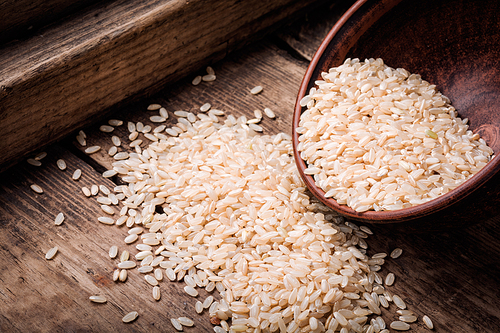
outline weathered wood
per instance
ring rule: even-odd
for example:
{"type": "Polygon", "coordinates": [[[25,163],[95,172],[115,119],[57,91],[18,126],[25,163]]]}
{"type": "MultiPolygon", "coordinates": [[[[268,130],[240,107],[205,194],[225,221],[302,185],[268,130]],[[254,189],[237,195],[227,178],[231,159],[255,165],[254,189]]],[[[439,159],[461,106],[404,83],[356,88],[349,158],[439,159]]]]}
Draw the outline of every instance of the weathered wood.
{"type": "MultiPolygon", "coordinates": [[[[158,115],[158,111],[147,111],[147,106],[151,103],[158,103],[167,109],[169,117],[165,125],[174,126],[177,122],[174,111],[183,110],[198,113],[200,106],[206,103],[210,103],[213,109],[223,110],[227,115],[231,114],[237,117],[244,115],[249,119],[254,118],[253,111],[257,109],[263,112],[265,107],[272,109],[278,116],[273,120],[264,115],[261,124],[267,134],[283,132],[291,134],[291,121],[298,87],[302,76],[305,70],[305,63],[290,56],[284,51],[266,41],[251,48],[252,52],[242,51],[213,66],[217,79],[212,82],[203,82],[196,86],[191,85],[192,79],[197,75],[206,75],[204,69],[193,74],[181,81],[173,87],[169,87],[153,97],[131,104],[109,117],[123,120],[124,124],[118,127],[111,133],[101,133],[98,128],[102,124],[107,124],[107,119],[90,127],[83,129],[87,135],[87,146],[81,147],[72,136],[73,144],[82,152],[90,146],[97,145],[102,147],[101,151],[88,156],[101,166],[100,171],[111,168],[113,159],[106,153],[112,145],[111,138],[112,134],[120,137],[122,145],[118,150],[135,151],[128,146],[130,133],[127,129],[127,122],[141,122],[154,128],[162,124],[150,122],[149,118],[154,115],[158,115]],[[257,95],[252,95],[249,90],[258,85],[263,86],[263,91],[257,95]]],[[[137,139],[144,140],[140,147],[145,148],[151,142],[140,133],[137,139]]]]}
{"type": "Polygon", "coordinates": [[[121,0],[99,6],[70,21],[64,22],[28,40],[14,44],[0,50],[0,149],[4,152],[0,158],[0,168],[41,145],[53,142],[85,123],[89,123],[105,109],[142,91],[143,94],[157,90],[167,82],[174,81],[233,50],[278,22],[315,3],[315,1],[280,0],[271,2],[253,1],[186,1],[182,0],[166,1],[154,0],[139,2],[121,0]]]}
{"type": "Polygon", "coordinates": [[[49,0],[45,1],[29,0],[2,0],[0,3],[0,43],[4,43],[12,40],[25,38],[33,34],[44,25],[49,24],[65,16],[73,13],[97,2],[96,0],[49,0]]]}
{"type": "Polygon", "coordinates": [[[296,52],[307,60],[310,61],[320,44],[334,25],[343,14],[356,1],[351,0],[347,1],[337,1],[323,5],[316,10],[306,14],[300,24],[294,23],[290,24],[286,29],[281,29],[276,35],[285,42],[296,52]]]}
{"type": "MultiPolygon", "coordinates": [[[[50,149],[40,168],[23,163],[17,168],[2,174],[0,190],[0,312],[0,332],[173,332],[170,322],[171,317],[187,316],[195,320],[195,328],[185,328],[185,332],[209,332],[211,328],[208,318],[197,315],[194,310],[196,299],[186,295],[182,289],[183,285],[165,281],[160,283],[161,301],[155,301],[152,296],[152,288],[136,269],[130,270],[126,283],[112,281],[113,270],[117,267],[119,259],[110,259],[107,252],[112,245],[118,245],[120,255],[123,250],[128,250],[133,257],[138,251],[135,247],[126,245],[123,241],[129,228],[100,224],[96,218],[104,215],[94,197],[88,198],[81,193],[80,187],[94,184],[105,185],[112,190],[114,184],[97,173],[89,166],[65,150],[56,147],[50,149]],[[121,323],[122,316],[131,311],[137,311],[140,317],[136,322],[128,324],[121,323]],[[104,295],[107,299],[106,305],[89,302],[90,295],[104,295]],[[58,245],[59,251],[53,260],[45,260],[46,250],[58,245]],[[59,158],[65,159],[68,167],[66,171],[59,170],[54,163],[59,158]],[[56,226],[53,218],[61,211],[66,217],[62,225],[56,226]],[[44,189],[44,194],[36,194],[28,187],[33,183],[40,185],[44,189]],[[82,177],[77,182],[71,179],[72,172],[77,168],[82,169],[82,177]]],[[[204,299],[208,294],[201,289],[199,299],[204,299]]]]}
{"type": "MultiPolygon", "coordinates": [[[[192,313],[194,300],[181,292],[181,286],[167,282],[162,283],[162,300],[157,304],[150,296],[151,289],[140,275],[131,273],[127,284],[115,284],[108,280],[116,262],[107,257],[108,246],[121,242],[127,231],[121,228],[101,225],[94,219],[102,214],[95,200],[83,197],[78,190],[81,184],[105,183],[112,187],[110,180],[102,179],[98,173],[111,166],[111,159],[105,154],[82,155],[81,151],[75,152],[89,164],[84,163],[66,150],[55,147],[40,168],[23,165],[2,175],[0,190],[0,254],[4,259],[0,266],[0,331],[95,331],[174,332],[168,318],[192,313]],[[133,304],[142,309],[139,320],[129,325],[121,324],[121,316],[130,310],[133,304]],[[108,297],[108,304],[92,304],[87,301],[88,296],[100,291],[108,297]],[[43,256],[52,243],[60,245],[60,252],[53,261],[45,261],[43,256]],[[67,218],[62,226],[55,227],[52,220],[65,206],[67,218]],[[71,171],[78,166],[85,172],[78,183],[70,179],[71,171]],[[68,162],[68,170],[62,173],[53,163],[61,156],[68,162]],[[45,190],[44,194],[36,195],[28,187],[31,182],[39,183],[45,190]],[[50,307],[50,301],[60,302],[56,307],[50,307]]],[[[412,325],[412,332],[431,332],[422,325],[421,316],[426,314],[432,318],[436,332],[464,333],[475,332],[497,332],[500,325],[500,268],[500,230],[498,217],[468,229],[451,230],[440,234],[414,235],[402,230],[370,226],[375,234],[367,239],[368,253],[389,252],[398,246],[405,251],[399,259],[387,259],[380,273],[383,278],[389,272],[395,273],[396,281],[389,291],[402,297],[410,309],[418,315],[420,321],[412,325]]],[[[193,86],[189,82],[197,73],[156,95],[125,107],[108,117],[149,123],[148,118],[158,112],[145,110],[149,103],[160,103],[170,111],[169,125],[174,122],[172,111],[182,109],[194,111],[205,102],[236,116],[245,115],[250,118],[255,108],[271,107],[277,114],[277,120],[264,119],[262,123],[266,134],[290,131],[294,98],[307,63],[296,59],[269,42],[264,42],[234,54],[214,66],[218,80],[193,86]],[[265,90],[259,95],[250,95],[249,90],[256,85],[262,85],[265,90]]],[[[101,132],[97,129],[103,121],[85,129],[89,145],[99,144],[106,149],[111,145],[110,137],[115,134],[121,137],[125,151],[128,143],[126,123],[110,134],[101,132]]],[[[200,316],[193,314],[196,325],[190,332],[212,332],[207,315],[200,316]]],[[[387,323],[398,318],[393,304],[388,310],[382,309],[382,316],[387,323]]]]}

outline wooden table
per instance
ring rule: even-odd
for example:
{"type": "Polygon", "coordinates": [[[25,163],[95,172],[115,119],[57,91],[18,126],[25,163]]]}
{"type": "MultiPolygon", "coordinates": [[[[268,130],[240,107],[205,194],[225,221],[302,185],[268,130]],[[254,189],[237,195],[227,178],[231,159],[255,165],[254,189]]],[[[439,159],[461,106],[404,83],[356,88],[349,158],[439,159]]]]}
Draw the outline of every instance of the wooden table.
{"type": "MultiPolygon", "coordinates": [[[[196,325],[185,332],[213,332],[206,310],[202,316],[194,312],[195,299],[183,293],[183,283],[161,282],[162,298],[156,302],[151,295],[151,288],[138,271],[131,271],[126,283],[113,282],[112,274],[119,260],[109,258],[108,249],[118,243],[120,251],[127,249],[133,256],[138,250],[123,243],[128,228],[99,224],[96,217],[103,215],[95,198],[86,198],[79,189],[96,184],[114,188],[116,179],[102,178],[102,172],[110,167],[112,160],[106,152],[112,145],[109,134],[100,132],[97,127],[112,118],[149,124],[149,117],[158,112],[145,110],[150,103],[160,103],[170,112],[181,109],[195,111],[206,102],[228,114],[252,116],[254,109],[271,108],[278,115],[275,120],[265,118],[261,124],[267,134],[282,132],[290,133],[293,108],[300,81],[315,50],[327,32],[349,6],[350,2],[326,6],[260,41],[230,55],[213,65],[217,76],[216,81],[192,85],[191,80],[197,75],[205,74],[203,69],[191,74],[174,85],[165,87],[160,93],[127,105],[106,118],[96,120],[93,125],[84,129],[87,135],[87,146],[99,145],[103,148],[98,154],[86,155],[75,140],[75,132],[49,148],[40,168],[21,162],[0,175],[0,332],[175,332],[169,318],[183,316],[192,317],[196,325]],[[131,310],[139,311],[139,318],[131,324],[123,324],[121,318],[131,310]],[[45,251],[54,246],[59,246],[59,253],[52,261],[45,260],[45,251]],[[108,301],[104,304],[91,303],[87,298],[94,294],[105,295],[108,301]],[[54,226],[54,219],[60,211],[67,217],[61,226],[54,226]],[[259,84],[265,88],[260,95],[251,95],[248,90],[259,84]],[[76,182],[70,178],[76,168],[82,169],[82,178],[76,182]],[[68,165],[65,171],[58,170],[56,159],[64,159],[68,165]],[[29,186],[35,183],[43,188],[44,194],[34,193],[29,186]]],[[[396,260],[387,260],[382,272],[395,272],[396,282],[389,290],[402,296],[408,307],[418,315],[419,321],[411,326],[413,332],[428,332],[420,318],[425,314],[432,318],[436,332],[500,332],[500,230],[498,217],[468,228],[430,234],[407,234],[404,230],[370,227],[376,233],[368,239],[369,253],[388,252],[397,247],[403,248],[403,255],[396,260]]],[[[388,310],[383,310],[382,315],[387,322],[397,319],[394,305],[388,310]]],[[[125,124],[113,131],[125,143],[129,142],[125,124]]],[[[208,294],[202,291],[198,299],[204,299],[208,294]]],[[[131,149],[124,143],[123,150],[131,149]]]]}

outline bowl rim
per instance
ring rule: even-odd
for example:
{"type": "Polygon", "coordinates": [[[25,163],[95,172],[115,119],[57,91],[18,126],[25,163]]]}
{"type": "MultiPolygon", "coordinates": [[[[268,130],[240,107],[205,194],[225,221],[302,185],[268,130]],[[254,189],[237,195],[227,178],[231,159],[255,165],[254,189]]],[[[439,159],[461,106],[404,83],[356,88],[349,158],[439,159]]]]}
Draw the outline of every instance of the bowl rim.
{"type": "MultiPolygon", "coordinates": [[[[292,141],[294,158],[300,175],[307,187],[315,197],[329,207],[342,215],[367,222],[385,224],[403,222],[418,219],[444,209],[452,204],[462,200],[477,190],[492,178],[496,173],[500,171],[500,162],[496,155],[478,172],[469,179],[451,191],[425,203],[410,207],[397,210],[387,211],[374,211],[358,212],[346,205],[340,204],[333,198],[324,198],[325,192],[315,184],[313,177],[304,173],[306,167],[306,162],[301,158],[297,148],[299,142],[296,128],[299,127],[300,117],[305,107],[300,106],[300,101],[306,94],[311,81],[317,79],[313,75],[320,60],[323,56],[329,45],[338,34],[341,29],[351,18],[368,0],[358,0],[351,6],[337,22],[329,32],[315,53],[307,69],[300,86],[295,105],[292,121],[292,141]]],[[[396,5],[403,0],[395,0],[396,5]]]]}

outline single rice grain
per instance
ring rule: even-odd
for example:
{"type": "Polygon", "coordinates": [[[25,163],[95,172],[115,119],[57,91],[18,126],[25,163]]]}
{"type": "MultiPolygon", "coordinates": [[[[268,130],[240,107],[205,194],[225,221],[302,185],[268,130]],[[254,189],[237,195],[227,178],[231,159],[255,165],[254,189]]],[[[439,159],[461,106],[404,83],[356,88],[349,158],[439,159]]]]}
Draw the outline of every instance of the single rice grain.
{"type": "Polygon", "coordinates": [[[33,184],[29,186],[31,187],[30,188],[35,192],[39,194],[42,194],[44,192],[42,188],[39,185],[33,184]]]}
{"type": "Polygon", "coordinates": [[[264,108],[264,114],[268,117],[272,119],[276,117],[275,113],[269,108],[264,108]]]}
{"type": "Polygon", "coordinates": [[[97,146],[92,146],[85,149],[85,153],[88,154],[92,154],[98,152],[101,148],[102,147],[95,145],[97,146]]]}
{"type": "Polygon", "coordinates": [[[391,252],[390,257],[394,259],[399,258],[403,252],[404,251],[400,248],[396,248],[391,252]]]}
{"type": "Polygon", "coordinates": [[[207,74],[202,77],[202,80],[206,82],[211,82],[216,80],[216,76],[212,74],[207,74]]]}
{"type": "Polygon", "coordinates": [[[114,127],[107,125],[101,125],[99,129],[101,129],[99,130],[106,133],[110,133],[113,132],[114,128],[114,127]]]}
{"type": "Polygon", "coordinates": [[[110,247],[109,252],[109,257],[113,259],[116,258],[116,257],[118,253],[118,247],[114,245],[110,247]]]}
{"type": "Polygon", "coordinates": [[[76,181],[79,180],[82,174],[82,173],[81,169],[77,169],[73,172],[72,179],[76,181]]]}
{"type": "Polygon", "coordinates": [[[258,94],[263,91],[263,87],[261,86],[256,86],[250,90],[250,93],[254,95],[258,94]]]}
{"type": "Polygon", "coordinates": [[[390,328],[391,328],[395,330],[401,331],[405,331],[410,329],[410,325],[404,322],[400,321],[393,321],[392,323],[391,321],[390,328]]]}
{"type": "Polygon", "coordinates": [[[90,197],[92,195],[90,189],[87,187],[82,187],[81,189],[83,194],[87,197],[90,197]]]}
{"type": "Polygon", "coordinates": [[[178,321],[182,326],[186,326],[190,327],[194,325],[194,321],[191,319],[187,317],[181,317],[177,318],[178,321]]]}
{"type": "Polygon", "coordinates": [[[91,302],[98,303],[106,303],[107,301],[105,297],[104,296],[94,295],[92,296],[90,296],[89,299],[91,302]]]}
{"type": "Polygon", "coordinates": [[[422,319],[423,319],[423,321],[427,328],[432,330],[434,327],[432,320],[426,315],[424,315],[422,319]]]}
{"type": "Polygon", "coordinates": [[[28,160],[27,158],[27,162],[31,165],[36,166],[40,166],[43,164],[40,161],[35,159],[30,158],[28,160]]]}
{"type": "Polygon", "coordinates": [[[114,119],[109,119],[108,122],[109,125],[112,126],[119,126],[123,125],[123,121],[122,120],[114,119]]]}
{"type": "Polygon", "coordinates": [[[54,258],[58,251],[58,247],[56,247],[58,246],[54,247],[48,250],[45,256],[46,261],[47,260],[50,260],[54,258]]]}
{"type": "Polygon", "coordinates": [[[62,224],[65,218],[63,213],[61,212],[56,216],[55,221],[55,225],[59,226],[60,225],[62,224]]]}
{"type": "Polygon", "coordinates": [[[156,286],[154,286],[152,291],[153,297],[156,301],[160,300],[161,296],[160,289],[160,287],[156,286]]]}
{"type": "Polygon", "coordinates": [[[192,81],[192,84],[195,85],[199,85],[201,83],[202,79],[203,78],[199,75],[200,76],[196,76],[192,81]]]}
{"type": "Polygon", "coordinates": [[[159,104],[150,104],[147,108],[147,110],[152,111],[157,110],[161,108],[161,105],[159,104]]]}
{"type": "Polygon", "coordinates": [[[129,323],[137,319],[138,315],[138,312],[134,311],[127,313],[122,319],[123,322],[125,323],[129,323]]]}

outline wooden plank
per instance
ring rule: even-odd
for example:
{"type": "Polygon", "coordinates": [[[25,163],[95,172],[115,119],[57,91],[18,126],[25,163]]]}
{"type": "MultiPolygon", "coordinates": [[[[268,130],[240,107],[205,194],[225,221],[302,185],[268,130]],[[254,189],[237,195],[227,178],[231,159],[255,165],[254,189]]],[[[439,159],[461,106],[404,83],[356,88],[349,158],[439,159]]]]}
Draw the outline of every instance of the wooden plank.
{"type": "Polygon", "coordinates": [[[319,46],[328,33],[344,13],[348,9],[355,3],[355,0],[349,0],[347,1],[337,1],[326,4],[317,9],[306,14],[302,22],[292,23],[285,29],[279,30],[281,31],[276,35],[286,43],[296,52],[309,62],[319,46]]]}
{"type": "Polygon", "coordinates": [[[49,0],[45,1],[21,0],[11,1],[13,0],[2,0],[0,3],[0,43],[4,43],[16,39],[24,39],[31,35],[36,34],[38,29],[45,25],[49,24],[60,19],[64,16],[71,14],[97,2],[96,0],[49,0]]]}
{"type": "MultiPolygon", "coordinates": [[[[94,197],[86,199],[79,187],[95,184],[105,185],[112,190],[114,183],[103,178],[89,166],[64,149],[52,147],[40,168],[23,164],[1,175],[0,198],[0,326],[1,332],[170,332],[174,331],[169,318],[183,316],[192,317],[196,325],[192,328],[186,328],[185,332],[207,332],[212,330],[207,315],[199,316],[194,311],[195,299],[185,294],[180,283],[160,282],[162,297],[158,302],[152,298],[152,288],[137,270],[130,270],[126,283],[111,281],[114,270],[120,259],[109,259],[108,249],[113,245],[119,246],[119,255],[127,248],[133,257],[139,251],[123,242],[129,228],[100,224],[96,217],[104,215],[94,197]],[[139,314],[139,320],[129,324],[122,323],[121,319],[127,312],[136,310],[139,314]],[[55,258],[49,261],[44,258],[46,251],[54,246],[59,246],[59,251],[55,258]],[[108,299],[106,304],[91,303],[88,298],[92,295],[103,295],[108,299]],[[54,165],[58,158],[64,159],[68,166],[66,171],[61,171],[54,165]],[[54,225],[54,218],[60,212],[65,213],[65,220],[61,226],[54,225]],[[76,167],[83,171],[80,181],[72,181],[71,176],[76,167]],[[36,194],[29,187],[34,182],[44,189],[44,194],[36,194]]],[[[201,289],[199,299],[204,299],[208,294],[201,289]]]]}
{"type": "MultiPolygon", "coordinates": [[[[74,140],[74,136],[70,138],[75,146],[82,152],[90,146],[97,145],[102,147],[101,151],[90,156],[94,161],[101,172],[112,167],[113,159],[106,153],[112,145],[111,136],[116,135],[121,139],[122,145],[118,150],[135,151],[128,146],[130,133],[127,129],[127,122],[141,122],[154,128],[161,124],[151,122],[149,118],[154,115],[158,115],[158,111],[147,111],[147,106],[151,103],[158,103],[167,109],[170,115],[165,125],[174,126],[177,122],[173,112],[177,110],[185,110],[198,114],[200,106],[206,103],[210,103],[213,109],[218,109],[237,117],[244,115],[249,119],[254,118],[253,111],[257,109],[263,111],[266,106],[279,115],[274,119],[270,119],[265,116],[260,124],[267,133],[285,132],[291,135],[291,125],[294,104],[301,78],[306,70],[303,62],[292,57],[267,41],[251,48],[252,52],[242,51],[228,57],[225,61],[213,65],[217,78],[214,82],[203,82],[196,87],[191,84],[192,79],[198,75],[206,75],[205,69],[192,74],[174,86],[166,89],[156,95],[125,107],[121,110],[109,116],[124,121],[124,125],[117,127],[111,134],[99,132],[99,126],[107,123],[107,119],[90,127],[84,128],[87,138],[87,144],[84,148],[74,140]],[[259,95],[250,95],[250,90],[260,84],[264,89],[259,95]]],[[[143,140],[141,147],[145,149],[150,141],[141,134],[136,138],[143,140]]]]}
{"type": "Polygon", "coordinates": [[[0,168],[5,169],[6,164],[44,144],[57,140],[83,124],[91,122],[107,108],[140,92],[146,93],[156,91],[167,82],[172,82],[215,59],[219,59],[254,36],[261,36],[263,31],[315,3],[315,1],[282,0],[270,2],[234,0],[230,1],[214,0],[209,3],[199,0],[190,1],[178,0],[167,1],[153,0],[138,2],[120,0],[110,3],[105,3],[73,20],[61,23],[28,40],[11,45],[0,50],[0,149],[4,152],[0,158],[0,168]]]}

